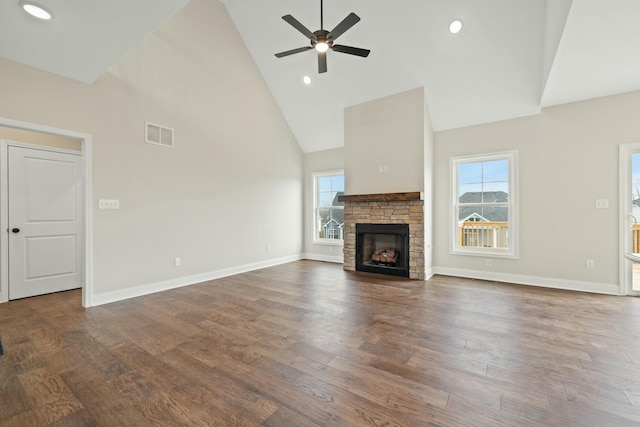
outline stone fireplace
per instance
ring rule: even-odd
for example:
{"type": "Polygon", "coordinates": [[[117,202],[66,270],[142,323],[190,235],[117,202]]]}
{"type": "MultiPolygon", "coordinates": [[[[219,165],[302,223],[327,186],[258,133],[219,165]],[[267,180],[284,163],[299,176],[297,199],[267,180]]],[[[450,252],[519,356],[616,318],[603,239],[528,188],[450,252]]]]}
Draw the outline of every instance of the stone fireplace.
{"type": "MultiPolygon", "coordinates": [[[[408,226],[408,277],[413,279],[426,280],[425,263],[424,203],[419,192],[412,192],[408,193],[396,193],[357,195],[348,195],[340,196],[339,200],[344,202],[344,269],[352,271],[372,271],[368,269],[356,268],[357,260],[357,224],[378,224],[382,225],[403,224],[408,226]]],[[[383,244],[382,246],[391,246],[383,244]]]]}

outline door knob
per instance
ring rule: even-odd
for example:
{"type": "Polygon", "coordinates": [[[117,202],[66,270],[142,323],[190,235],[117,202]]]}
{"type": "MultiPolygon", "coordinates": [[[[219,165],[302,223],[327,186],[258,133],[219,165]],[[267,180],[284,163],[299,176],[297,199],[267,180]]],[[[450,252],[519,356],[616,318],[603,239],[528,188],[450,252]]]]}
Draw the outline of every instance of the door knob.
{"type": "Polygon", "coordinates": [[[12,231],[14,233],[19,233],[20,229],[18,228],[13,228],[12,231]]]}

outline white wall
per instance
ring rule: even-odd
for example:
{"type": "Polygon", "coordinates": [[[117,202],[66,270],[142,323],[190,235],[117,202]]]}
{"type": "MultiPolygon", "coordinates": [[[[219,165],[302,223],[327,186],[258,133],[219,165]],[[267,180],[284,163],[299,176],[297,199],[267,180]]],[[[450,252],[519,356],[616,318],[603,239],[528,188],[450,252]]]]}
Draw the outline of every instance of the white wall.
{"type": "Polygon", "coordinates": [[[341,170],[344,169],[344,148],[338,148],[304,154],[304,186],[305,192],[304,225],[304,246],[305,258],[310,259],[342,263],[343,259],[342,245],[328,244],[320,244],[314,243],[313,229],[314,213],[314,190],[313,173],[341,170]]]}
{"type": "Polygon", "coordinates": [[[434,205],[435,239],[434,262],[436,272],[583,290],[614,293],[619,292],[618,225],[618,150],[620,144],[640,141],[640,121],[637,114],[640,109],[640,92],[621,95],[547,108],[539,115],[436,133],[434,205]],[[485,258],[450,254],[450,182],[449,159],[454,156],[498,152],[507,150],[519,150],[519,207],[520,259],[494,259],[492,268],[485,267],[485,258]],[[609,199],[609,209],[594,209],[595,199],[609,199]],[[585,269],[585,259],[595,260],[596,270],[585,269]]]}
{"type": "Polygon", "coordinates": [[[193,0],[173,18],[148,37],[92,85],[86,85],[9,61],[0,59],[0,117],[88,133],[93,135],[94,287],[99,303],[182,283],[299,257],[302,251],[303,167],[302,154],[280,111],[222,4],[216,1],[193,0]],[[175,129],[175,149],[160,147],[144,143],[145,120],[175,129]],[[96,210],[99,198],[120,199],[121,210],[96,210]],[[174,256],[182,258],[182,267],[173,267],[174,256]]]}
{"type": "Polygon", "coordinates": [[[424,159],[426,103],[423,87],[350,107],[345,109],[345,193],[351,195],[424,191],[424,177],[424,159]],[[379,173],[379,166],[388,166],[388,173],[379,173]]]}

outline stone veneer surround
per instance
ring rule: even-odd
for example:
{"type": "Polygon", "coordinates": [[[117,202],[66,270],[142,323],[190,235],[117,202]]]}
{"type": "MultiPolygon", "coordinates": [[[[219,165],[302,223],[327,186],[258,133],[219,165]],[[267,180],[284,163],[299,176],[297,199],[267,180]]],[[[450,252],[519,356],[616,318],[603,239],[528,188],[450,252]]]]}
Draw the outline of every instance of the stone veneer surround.
{"type": "Polygon", "coordinates": [[[396,193],[387,195],[374,195],[342,196],[341,200],[344,201],[344,270],[355,271],[356,241],[356,223],[385,224],[409,224],[409,275],[410,279],[426,280],[425,263],[424,201],[420,200],[419,193],[396,193]]]}

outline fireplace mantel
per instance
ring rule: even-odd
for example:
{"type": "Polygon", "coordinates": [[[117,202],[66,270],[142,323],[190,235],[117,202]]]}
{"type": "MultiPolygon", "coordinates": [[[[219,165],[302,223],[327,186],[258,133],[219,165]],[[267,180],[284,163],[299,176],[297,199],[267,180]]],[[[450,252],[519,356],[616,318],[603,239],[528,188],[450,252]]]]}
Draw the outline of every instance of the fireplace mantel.
{"type": "Polygon", "coordinates": [[[422,200],[422,192],[403,192],[401,193],[366,194],[354,195],[342,195],[338,196],[338,202],[361,203],[373,202],[410,201],[422,200]]]}

